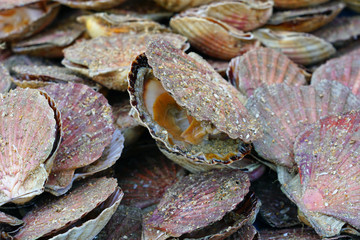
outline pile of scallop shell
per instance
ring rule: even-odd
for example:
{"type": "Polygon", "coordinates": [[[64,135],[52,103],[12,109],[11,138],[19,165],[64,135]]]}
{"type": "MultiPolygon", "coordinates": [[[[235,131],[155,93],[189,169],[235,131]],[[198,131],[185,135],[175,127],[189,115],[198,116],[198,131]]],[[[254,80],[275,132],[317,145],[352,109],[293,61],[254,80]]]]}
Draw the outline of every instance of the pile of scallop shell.
{"type": "Polygon", "coordinates": [[[84,239],[141,239],[145,240],[188,239],[346,239],[360,239],[360,40],[360,0],[354,0],[138,0],[0,0],[0,239],[84,239]]]}

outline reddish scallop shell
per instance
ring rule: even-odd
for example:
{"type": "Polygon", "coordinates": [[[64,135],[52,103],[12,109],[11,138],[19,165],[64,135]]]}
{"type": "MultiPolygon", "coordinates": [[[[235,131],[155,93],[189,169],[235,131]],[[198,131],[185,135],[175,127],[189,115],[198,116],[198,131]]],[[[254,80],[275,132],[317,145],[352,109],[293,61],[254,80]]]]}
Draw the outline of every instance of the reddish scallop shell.
{"type": "Polygon", "coordinates": [[[207,226],[222,219],[226,214],[234,209],[244,198],[248,192],[250,183],[248,177],[240,171],[236,170],[218,170],[205,173],[197,174],[193,174],[185,177],[170,188],[168,190],[154,212],[150,213],[145,219],[144,225],[144,237],[151,239],[166,239],[169,237],[179,237],[184,234],[192,232],[196,230],[207,226]]]}
{"type": "Polygon", "coordinates": [[[0,224],[6,223],[7,224],[12,225],[10,226],[15,226],[20,225],[24,223],[23,221],[13,216],[7,214],[3,212],[0,212],[0,224]]]}
{"type": "Polygon", "coordinates": [[[117,185],[116,179],[112,178],[100,178],[96,179],[91,179],[78,186],[68,194],[59,198],[49,198],[45,199],[41,202],[23,218],[25,225],[15,236],[15,239],[37,239],[41,237],[46,236],[51,239],[77,239],[81,240],[92,239],[107,223],[118,206],[123,195],[122,191],[117,185]]]}
{"type": "Polygon", "coordinates": [[[61,117],[63,122],[64,135],[50,175],[46,186],[48,191],[50,191],[54,194],[58,194],[57,191],[67,187],[72,181],[73,176],[76,169],[86,166],[96,161],[102,154],[106,146],[110,143],[114,130],[112,118],[111,108],[102,94],[96,92],[85,85],[68,83],[69,84],[54,84],[41,88],[45,91],[54,99],[61,113],[61,117]]]}
{"type": "Polygon", "coordinates": [[[314,85],[318,84],[322,79],[337,81],[349,87],[356,96],[360,96],[360,50],[356,50],[358,51],[353,52],[342,57],[330,60],[316,69],[312,76],[311,80],[311,84],[314,85]]]}
{"type": "Polygon", "coordinates": [[[60,114],[56,108],[53,101],[47,94],[37,90],[27,89],[17,89],[5,95],[0,95],[1,106],[0,127],[1,136],[0,139],[0,181],[1,185],[0,194],[0,206],[8,202],[24,203],[43,192],[44,185],[53,164],[54,157],[60,142],[61,134],[61,125],[60,114]]]}
{"type": "Polygon", "coordinates": [[[337,114],[353,110],[359,109],[360,105],[360,100],[356,96],[352,94],[350,89],[340,83],[333,81],[323,81],[315,86],[291,87],[285,84],[280,84],[266,87],[258,88],[255,92],[249,99],[246,106],[250,113],[258,119],[262,123],[264,134],[262,138],[254,141],[254,148],[258,154],[267,160],[279,165],[285,166],[290,169],[295,167],[293,148],[294,141],[297,135],[304,130],[306,126],[315,122],[321,117],[333,114],[337,114]]]}
{"type": "Polygon", "coordinates": [[[259,48],[257,49],[251,50],[244,54],[231,60],[227,72],[228,77],[234,86],[243,94],[249,97],[252,95],[256,88],[266,85],[281,83],[283,82],[289,85],[298,86],[305,85],[306,81],[304,73],[298,66],[282,53],[272,49],[266,48],[259,48]]]}

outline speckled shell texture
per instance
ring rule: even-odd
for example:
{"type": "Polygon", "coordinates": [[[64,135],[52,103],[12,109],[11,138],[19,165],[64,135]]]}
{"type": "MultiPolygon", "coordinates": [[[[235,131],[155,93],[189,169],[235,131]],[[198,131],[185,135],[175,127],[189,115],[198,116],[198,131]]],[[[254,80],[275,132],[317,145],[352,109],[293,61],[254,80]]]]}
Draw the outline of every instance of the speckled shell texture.
{"type": "Polygon", "coordinates": [[[116,6],[119,5],[125,1],[126,0],[55,0],[58,2],[64,5],[66,5],[73,8],[87,9],[92,10],[99,10],[111,8],[116,6]]]}
{"type": "Polygon", "coordinates": [[[85,234],[96,229],[100,230],[107,222],[116,209],[112,209],[112,214],[105,220],[101,214],[94,219],[77,226],[72,229],[70,226],[85,217],[88,213],[97,208],[101,204],[110,200],[111,204],[108,203],[103,206],[104,212],[116,202],[117,207],[123,194],[117,185],[116,179],[112,178],[101,178],[97,179],[92,179],[85,182],[81,185],[77,187],[68,194],[56,199],[50,199],[44,201],[39,204],[22,219],[26,223],[24,228],[19,231],[15,237],[17,239],[36,239],[45,235],[51,234],[52,236],[56,235],[52,239],[92,239],[97,233],[87,236],[88,238],[79,237],[77,235],[85,234]],[[56,236],[57,231],[62,230],[66,227],[70,229],[60,236],[56,236]],[[81,229],[81,227],[87,224],[92,221],[92,226],[88,226],[89,229],[81,229]],[[94,223],[98,218],[99,217],[102,219],[96,223],[102,227],[95,227],[94,223]],[[72,231],[73,236],[77,236],[76,238],[67,237],[63,235],[70,235],[72,231]],[[117,195],[115,199],[113,195],[117,195]]]}
{"type": "Polygon", "coordinates": [[[278,51],[268,48],[259,48],[257,49],[251,50],[244,54],[231,60],[227,71],[227,75],[233,85],[243,94],[249,97],[252,95],[256,88],[266,85],[270,85],[284,82],[289,85],[297,86],[306,85],[306,80],[302,70],[285,55],[278,51]]]}
{"type": "Polygon", "coordinates": [[[316,30],[325,25],[331,21],[342,11],[345,6],[345,4],[341,2],[330,2],[332,3],[304,9],[278,12],[272,15],[266,26],[268,28],[279,30],[287,31],[306,32],[311,32],[316,30]]]}
{"type": "Polygon", "coordinates": [[[46,6],[46,11],[36,5],[37,4],[16,8],[15,7],[13,14],[7,14],[0,16],[0,41],[8,41],[28,37],[40,31],[52,22],[57,15],[60,9],[59,4],[53,3],[47,3],[46,6]]]}
{"type": "Polygon", "coordinates": [[[319,85],[313,86],[291,87],[284,84],[280,84],[257,89],[254,94],[248,101],[246,105],[247,109],[262,123],[264,134],[262,138],[253,142],[254,146],[256,152],[264,158],[276,164],[291,168],[295,167],[293,148],[294,141],[298,134],[304,130],[306,126],[315,122],[322,117],[333,114],[338,114],[349,111],[359,109],[360,105],[360,101],[356,96],[352,94],[349,88],[335,81],[322,81],[319,85]]]}
{"type": "Polygon", "coordinates": [[[217,19],[209,17],[201,17],[190,14],[178,15],[170,19],[170,25],[173,30],[187,37],[191,45],[203,53],[209,56],[220,59],[227,60],[242,54],[249,50],[259,46],[259,42],[255,40],[252,33],[246,33],[235,28],[217,19]]]}
{"type": "Polygon", "coordinates": [[[282,31],[276,31],[268,29],[259,29],[254,32],[254,35],[267,47],[276,49],[283,52],[287,56],[296,63],[307,65],[313,64],[321,61],[325,60],[335,53],[335,48],[329,43],[324,40],[314,36],[310,34],[294,32],[282,31]]]}
{"type": "Polygon", "coordinates": [[[360,30],[358,26],[360,25],[360,16],[354,16],[352,17],[339,17],[334,20],[329,24],[318,30],[312,33],[314,34],[314,35],[327,41],[335,45],[341,45],[345,42],[349,40],[356,39],[360,34],[360,30]]]}
{"type": "Polygon", "coordinates": [[[350,54],[346,55],[340,58],[330,60],[316,69],[312,76],[311,80],[311,84],[314,85],[318,84],[321,80],[325,79],[328,80],[337,81],[341,83],[350,88],[355,95],[359,97],[360,95],[360,49],[350,54]]]}
{"type": "Polygon", "coordinates": [[[55,84],[44,87],[42,90],[46,91],[55,101],[59,110],[61,111],[61,116],[63,124],[64,135],[50,175],[46,187],[56,195],[56,190],[64,188],[70,184],[75,170],[88,165],[97,160],[102,154],[106,146],[110,144],[114,130],[112,119],[111,108],[104,96],[85,85],[68,83],[70,84],[55,84]]]}
{"type": "Polygon", "coordinates": [[[59,116],[55,109],[53,101],[44,93],[37,90],[25,89],[16,89],[5,95],[1,95],[0,138],[0,181],[1,185],[0,196],[0,205],[9,202],[23,203],[29,200],[33,197],[43,192],[44,185],[52,165],[53,159],[60,136],[59,129],[61,125],[60,119],[55,119],[59,116]]]}
{"type": "Polygon", "coordinates": [[[307,7],[321,4],[322,3],[328,2],[330,0],[274,0],[274,6],[277,8],[286,8],[291,9],[307,7]]]}
{"type": "Polygon", "coordinates": [[[182,235],[204,227],[223,218],[225,214],[234,209],[244,198],[248,191],[249,185],[249,181],[247,175],[237,170],[218,170],[205,173],[197,174],[193,174],[185,177],[170,188],[168,190],[154,212],[145,218],[144,227],[144,237],[148,239],[165,239],[170,236],[174,237],[178,237],[182,235]]]}
{"type": "Polygon", "coordinates": [[[185,9],[194,7],[206,4],[217,1],[215,0],[155,0],[155,2],[164,8],[170,11],[177,12],[181,11],[185,9]]]}
{"type": "Polygon", "coordinates": [[[299,171],[301,184],[301,193],[303,203],[308,210],[332,216],[348,223],[360,230],[360,191],[359,187],[360,175],[359,153],[360,145],[360,130],[359,126],[360,120],[360,112],[355,112],[342,115],[329,117],[322,119],[304,132],[296,139],[294,150],[295,152],[295,160],[299,167],[299,171]]]}
{"type": "Polygon", "coordinates": [[[186,38],[176,34],[162,34],[118,35],[110,37],[101,37],[89,40],[80,41],[64,50],[65,59],[61,62],[67,67],[93,78],[94,80],[111,89],[126,91],[128,85],[127,80],[127,76],[130,69],[130,64],[137,55],[145,51],[147,42],[159,38],[168,40],[178,48],[186,48],[186,38]]]}

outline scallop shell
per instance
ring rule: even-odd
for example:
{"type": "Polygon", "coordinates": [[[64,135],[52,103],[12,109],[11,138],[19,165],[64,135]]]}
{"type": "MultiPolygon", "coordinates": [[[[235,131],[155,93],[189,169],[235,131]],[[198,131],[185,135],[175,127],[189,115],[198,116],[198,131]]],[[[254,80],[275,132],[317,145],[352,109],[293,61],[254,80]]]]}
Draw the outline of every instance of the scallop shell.
{"type": "Polygon", "coordinates": [[[229,61],[225,60],[226,61],[222,60],[212,59],[207,58],[206,60],[221,76],[226,77],[226,71],[229,65],[229,61]]]}
{"type": "Polygon", "coordinates": [[[62,58],[63,54],[62,49],[71,44],[83,34],[85,30],[84,25],[74,22],[71,19],[67,21],[61,21],[56,25],[36,35],[21,41],[11,44],[12,51],[18,54],[27,54],[35,56],[40,56],[50,58],[62,58]]]}
{"type": "Polygon", "coordinates": [[[187,37],[191,45],[203,53],[209,56],[220,59],[229,60],[250,50],[259,46],[259,42],[255,40],[252,33],[245,33],[232,27],[229,25],[213,18],[206,17],[191,16],[189,13],[189,16],[183,16],[179,15],[171,18],[170,25],[173,30],[187,37]]]}
{"type": "MultiPolygon", "coordinates": [[[[192,9],[190,10],[192,14],[197,16],[206,18],[208,17],[216,19],[240,30],[245,31],[250,31],[259,27],[263,25],[268,21],[272,14],[273,2],[272,0],[263,0],[265,1],[254,0],[246,1],[242,0],[236,1],[229,1],[215,2],[201,7],[197,9],[192,9]]],[[[186,16],[186,12],[181,14],[186,16]]]]}
{"type": "Polygon", "coordinates": [[[360,207],[359,200],[360,192],[358,185],[360,178],[360,168],[358,151],[360,146],[359,137],[360,130],[359,126],[360,120],[360,112],[355,112],[342,115],[329,117],[322,119],[302,133],[296,140],[295,147],[295,160],[299,167],[302,203],[308,210],[323,214],[329,215],[346,222],[360,230],[360,207]]]}
{"type": "Polygon", "coordinates": [[[254,35],[267,47],[273,48],[278,50],[282,52],[286,55],[292,60],[296,63],[307,65],[313,64],[324,60],[328,58],[336,52],[335,48],[329,43],[313,35],[302,33],[283,31],[275,31],[268,29],[259,29],[254,32],[254,35]]]}
{"type": "Polygon", "coordinates": [[[145,51],[147,42],[159,38],[166,39],[174,44],[178,48],[187,48],[185,37],[175,34],[168,33],[164,34],[117,35],[110,37],[101,37],[94,39],[78,42],[70,47],[66,48],[64,51],[65,58],[62,62],[66,67],[86,75],[92,78],[96,81],[110,89],[125,91],[128,86],[127,78],[130,68],[131,61],[139,54],[145,51]]]}
{"type": "Polygon", "coordinates": [[[53,98],[58,108],[61,112],[61,118],[63,122],[64,135],[46,186],[47,190],[54,194],[66,187],[71,183],[75,170],[88,165],[96,161],[102,154],[106,146],[109,145],[114,131],[111,115],[111,108],[107,101],[103,95],[94,91],[85,85],[68,83],[69,84],[54,84],[41,88],[45,91],[53,98]]]}
{"type": "Polygon", "coordinates": [[[272,16],[265,27],[270,28],[276,30],[291,31],[302,32],[310,32],[314,31],[330,22],[342,11],[345,6],[345,4],[341,2],[331,2],[331,3],[310,8],[306,9],[302,9],[289,11],[275,12],[272,16]]]}
{"type": "Polygon", "coordinates": [[[0,94],[8,92],[11,86],[12,80],[12,79],[8,71],[5,66],[1,63],[0,64],[0,94]]]}
{"type": "Polygon", "coordinates": [[[258,240],[259,238],[256,228],[252,225],[245,225],[235,233],[230,236],[224,240],[258,240]]]}
{"type": "Polygon", "coordinates": [[[1,114],[0,119],[1,123],[0,150],[0,181],[1,185],[0,196],[0,206],[8,202],[25,203],[35,196],[41,194],[43,190],[45,182],[48,177],[61,137],[61,125],[60,114],[55,107],[53,100],[49,98],[47,94],[37,90],[25,89],[17,89],[5,95],[1,95],[1,114]]]}
{"type": "Polygon", "coordinates": [[[85,84],[97,91],[101,88],[100,85],[92,81],[86,77],[71,70],[66,68],[52,65],[48,66],[40,65],[24,65],[18,64],[10,68],[13,75],[12,81],[18,86],[24,88],[28,87],[31,88],[37,88],[45,86],[52,84],[61,83],[65,84],[70,82],[75,83],[80,83],[85,84]]]}
{"type": "Polygon", "coordinates": [[[118,34],[141,33],[153,33],[170,32],[170,30],[164,26],[154,21],[142,18],[134,17],[126,15],[108,14],[110,13],[98,13],[91,15],[82,16],[77,19],[80,22],[85,24],[88,33],[90,37],[94,38],[102,36],[110,36],[118,34]]]}
{"type": "Polygon", "coordinates": [[[24,38],[28,37],[40,31],[48,25],[54,20],[58,13],[60,8],[59,4],[53,3],[46,3],[46,8],[43,8],[36,3],[12,9],[6,10],[0,10],[0,41],[7,41],[24,38]]]}
{"type": "Polygon", "coordinates": [[[150,44],[149,51],[141,55],[134,61],[129,78],[129,91],[134,114],[149,130],[152,137],[156,139],[160,149],[167,157],[191,171],[204,171],[214,168],[222,168],[228,165],[238,168],[250,168],[259,166],[250,166],[240,160],[251,150],[251,146],[236,138],[244,137],[249,141],[256,136],[258,126],[254,119],[249,118],[238,96],[238,92],[202,59],[201,62],[198,55],[187,55],[163,40],[150,44]],[[199,94],[207,93],[205,97],[199,94]]]}
{"type": "Polygon", "coordinates": [[[155,2],[164,8],[170,11],[177,12],[179,12],[188,8],[191,8],[217,1],[218,0],[154,0],[155,2]]]}
{"type": "Polygon", "coordinates": [[[275,50],[267,48],[259,48],[257,49],[251,50],[244,54],[231,60],[227,72],[228,77],[234,86],[243,94],[249,97],[252,95],[256,88],[266,85],[269,85],[283,82],[289,85],[297,86],[306,85],[306,80],[302,70],[285,55],[275,50]]]}
{"type": "Polygon", "coordinates": [[[163,156],[156,156],[156,158],[147,157],[144,159],[138,160],[129,167],[124,166],[122,171],[118,174],[118,181],[124,192],[125,196],[122,203],[123,204],[140,208],[144,208],[158,204],[163,196],[167,188],[171,186],[183,177],[184,173],[179,166],[171,162],[163,156]]]}
{"type": "Polygon", "coordinates": [[[355,53],[346,55],[340,58],[330,60],[316,69],[312,76],[311,83],[313,85],[317,85],[322,79],[337,81],[349,87],[356,96],[360,96],[360,49],[355,53]]]}
{"type": "Polygon", "coordinates": [[[360,24],[360,16],[355,16],[351,17],[339,17],[335,19],[329,24],[318,30],[312,33],[314,34],[314,35],[327,41],[336,46],[338,46],[342,45],[350,40],[357,39],[357,38],[360,34],[360,30],[358,27],[360,24]]]}
{"type": "Polygon", "coordinates": [[[94,10],[99,10],[108,9],[116,6],[121,4],[122,3],[126,1],[124,0],[56,0],[56,2],[58,2],[64,5],[68,6],[72,8],[76,8],[94,10]]]}
{"type": "Polygon", "coordinates": [[[307,7],[312,6],[318,5],[322,3],[328,2],[330,0],[274,0],[274,6],[277,8],[286,8],[291,9],[307,7]]]}
{"type": "Polygon", "coordinates": [[[359,109],[360,101],[356,96],[351,93],[350,89],[339,83],[334,81],[323,81],[315,86],[291,87],[285,84],[281,84],[260,88],[255,91],[254,95],[250,97],[246,105],[247,109],[262,123],[264,134],[262,138],[253,142],[254,148],[258,154],[267,160],[279,165],[285,166],[289,168],[295,167],[293,148],[296,136],[305,129],[306,126],[315,122],[321,117],[333,114],[337,114],[353,110],[359,109]]]}
{"type": "Polygon", "coordinates": [[[39,0],[2,0],[0,4],[0,10],[12,9],[16,7],[19,7],[27,5],[34,3],[39,2],[39,0]]]}
{"type": "Polygon", "coordinates": [[[123,195],[122,191],[117,185],[116,179],[112,178],[99,178],[89,180],[84,182],[65,196],[58,198],[49,198],[40,203],[23,218],[25,225],[15,236],[16,239],[36,239],[45,235],[49,238],[54,240],[67,239],[92,239],[106,224],[118,206],[123,195]],[[88,213],[94,213],[93,217],[88,213]],[[60,235],[57,234],[61,231],[60,235]]]}
{"type": "Polygon", "coordinates": [[[20,225],[24,223],[23,221],[13,216],[7,214],[3,212],[0,212],[0,222],[1,224],[5,223],[10,225],[12,226],[16,226],[20,225]]]}
{"type": "Polygon", "coordinates": [[[143,227],[144,227],[143,234],[144,239],[157,239],[161,240],[170,237],[179,237],[185,233],[189,233],[207,226],[222,219],[227,213],[235,209],[238,204],[242,202],[249,189],[250,184],[246,174],[236,170],[217,170],[199,174],[193,174],[185,177],[168,189],[163,198],[154,211],[145,217],[143,227]]]}

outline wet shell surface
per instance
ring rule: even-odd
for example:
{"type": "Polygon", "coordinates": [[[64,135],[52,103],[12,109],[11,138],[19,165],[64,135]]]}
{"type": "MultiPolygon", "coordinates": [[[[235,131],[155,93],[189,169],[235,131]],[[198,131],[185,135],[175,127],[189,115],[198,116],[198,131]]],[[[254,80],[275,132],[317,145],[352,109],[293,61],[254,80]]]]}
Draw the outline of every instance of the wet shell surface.
{"type": "Polygon", "coordinates": [[[184,10],[188,8],[191,8],[206,4],[217,1],[215,0],[154,0],[155,2],[164,8],[170,11],[177,12],[184,10]]]}
{"type": "Polygon", "coordinates": [[[277,8],[281,8],[292,9],[301,8],[318,5],[322,3],[328,2],[330,0],[274,0],[274,6],[277,8]]]}
{"type": "Polygon", "coordinates": [[[335,48],[329,43],[315,36],[310,34],[293,32],[285,31],[276,31],[268,29],[259,29],[254,32],[254,34],[266,47],[273,48],[282,52],[286,55],[292,60],[296,63],[307,65],[313,64],[321,61],[325,60],[335,53],[335,48]]]}
{"type": "Polygon", "coordinates": [[[359,137],[360,131],[359,125],[360,121],[360,112],[355,112],[342,115],[333,116],[322,119],[304,132],[297,138],[294,149],[295,153],[295,160],[299,167],[299,172],[301,184],[301,191],[302,203],[308,210],[319,213],[331,216],[346,222],[360,230],[360,203],[359,198],[360,194],[359,190],[360,170],[359,157],[358,153],[360,145],[359,137]]]}
{"type": "Polygon", "coordinates": [[[12,81],[12,77],[10,76],[9,72],[5,66],[1,63],[0,64],[0,93],[4,93],[8,92],[11,86],[12,81]]]}
{"type": "Polygon", "coordinates": [[[187,48],[185,37],[175,34],[168,33],[164,34],[117,35],[110,37],[101,37],[89,40],[80,41],[64,50],[65,59],[62,62],[66,67],[75,70],[92,78],[96,81],[110,89],[120,90],[122,91],[126,90],[128,85],[127,78],[130,68],[130,64],[137,55],[145,51],[147,42],[159,38],[166,39],[174,44],[178,49],[187,48]]]}
{"type": "Polygon", "coordinates": [[[40,31],[45,27],[51,23],[54,19],[59,11],[59,4],[53,3],[47,3],[45,9],[36,3],[29,5],[12,9],[6,10],[0,10],[0,41],[8,41],[16,39],[28,37],[40,31]]]}
{"type": "Polygon", "coordinates": [[[243,94],[249,97],[252,95],[256,88],[266,85],[281,83],[285,83],[289,85],[297,86],[306,85],[306,80],[302,70],[285,55],[278,51],[268,48],[257,48],[249,51],[243,55],[232,59],[229,65],[227,72],[228,77],[233,85],[243,94]]]}
{"type": "Polygon", "coordinates": [[[56,0],[56,2],[58,2],[64,5],[74,8],[86,9],[93,10],[99,10],[111,8],[116,6],[119,5],[125,1],[126,0],[56,0]]]}
{"type": "Polygon", "coordinates": [[[250,50],[259,46],[259,42],[255,40],[252,33],[246,33],[235,28],[225,23],[214,18],[206,17],[192,16],[190,13],[189,16],[178,15],[170,19],[170,25],[173,30],[187,37],[191,45],[206,55],[216,58],[225,60],[229,60],[250,50]]]}
{"type": "Polygon", "coordinates": [[[345,6],[345,4],[341,2],[331,2],[330,4],[322,5],[306,9],[302,9],[289,11],[275,12],[270,19],[265,27],[277,30],[289,31],[304,32],[310,32],[314,31],[330,22],[342,11],[345,6]]]}
{"type": "Polygon", "coordinates": [[[98,13],[91,15],[82,16],[78,18],[78,21],[85,24],[88,34],[93,38],[104,36],[110,36],[118,34],[143,33],[154,33],[169,32],[170,30],[164,26],[154,21],[147,19],[125,15],[107,13],[98,13]]]}
{"type": "Polygon", "coordinates": [[[145,217],[144,222],[144,235],[145,239],[166,239],[169,237],[179,237],[185,233],[189,233],[202,228],[220,220],[229,212],[233,210],[243,200],[249,189],[249,181],[246,175],[240,171],[234,170],[217,170],[205,173],[197,174],[193,174],[185,177],[180,181],[172,186],[166,193],[154,212],[145,217]]]}
{"type": "Polygon", "coordinates": [[[350,89],[340,83],[333,81],[323,81],[315,86],[310,86],[292,87],[284,84],[280,84],[266,87],[258,88],[246,104],[247,109],[262,123],[264,134],[261,139],[254,141],[254,147],[256,152],[265,159],[279,165],[285,166],[291,168],[295,168],[293,145],[298,134],[302,132],[308,125],[313,123],[322,117],[333,114],[338,114],[349,111],[359,109],[360,100],[356,96],[352,94],[350,89]]]}
{"type": "Polygon", "coordinates": [[[316,69],[312,76],[311,80],[311,84],[314,85],[318,84],[321,80],[325,79],[328,80],[337,81],[350,88],[355,96],[360,96],[360,50],[359,50],[351,54],[348,54],[340,58],[330,60],[316,69]]]}
{"type": "Polygon", "coordinates": [[[91,179],[78,186],[68,194],[57,199],[49,198],[39,204],[24,217],[25,226],[16,234],[15,239],[36,239],[46,235],[52,239],[84,239],[92,239],[105,225],[115,211],[123,195],[122,191],[117,185],[116,179],[112,178],[99,178],[97,179],[91,179]],[[98,214],[87,219],[87,214],[96,209],[98,214]],[[100,215],[104,212],[109,210],[112,208],[107,217],[100,215]],[[64,233],[57,236],[59,230],[64,233]],[[86,229],[81,227],[88,225],[86,229]],[[89,232],[93,233],[87,236],[89,232]],[[98,206],[102,203],[102,207],[98,206]],[[75,224],[79,221],[80,224],[75,224]],[[86,222],[81,224],[81,221],[86,222]],[[95,229],[99,230],[97,233],[95,229]],[[85,235],[85,237],[80,235],[85,235]]]}
{"type": "Polygon", "coordinates": [[[60,140],[60,130],[61,122],[59,113],[54,106],[54,102],[44,93],[37,90],[25,89],[16,89],[5,95],[1,95],[0,138],[0,181],[1,185],[0,196],[0,205],[9,202],[24,203],[33,197],[43,192],[44,185],[52,165],[54,155],[60,140]]]}
{"type": "Polygon", "coordinates": [[[327,41],[335,45],[336,46],[342,45],[347,42],[351,40],[356,39],[360,34],[360,30],[358,26],[360,25],[360,16],[354,16],[352,17],[341,17],[337,18],[331,22],[331,23],[318,30],[312,33],[314,34],[314,35],[327,41]]]}
{"type": "Polygon", "coordinates": [[[34,36],[18,42],[11,44],[12,51],[18,54],[27,54],[35,56],[52,57],[63,57],[62,51],[64,47],[68,46],[81,36],[85,30],[84,25],[71,21],[63,21],[58,24],[34,36]]]}
{"type": "Polygon", "coordinates": [[[41,89],[45,91],[53,98],[58,108],[61,112],[61,117],[63,124],[64,135],[46,186],[48,190],[55,194],[57,190],[67,187],[71,183],[75,170],[88,165],[99,159],[103,152],[105,147],[110,144],[114,130],[111,113],[111,108],[104,96],[85,85],[68,83],[70,84],[52,84],[41,89]]]}

